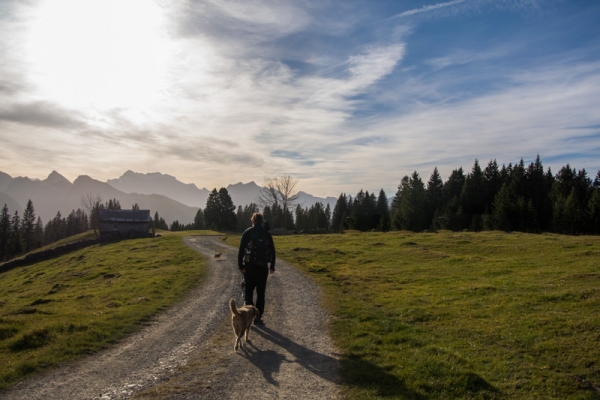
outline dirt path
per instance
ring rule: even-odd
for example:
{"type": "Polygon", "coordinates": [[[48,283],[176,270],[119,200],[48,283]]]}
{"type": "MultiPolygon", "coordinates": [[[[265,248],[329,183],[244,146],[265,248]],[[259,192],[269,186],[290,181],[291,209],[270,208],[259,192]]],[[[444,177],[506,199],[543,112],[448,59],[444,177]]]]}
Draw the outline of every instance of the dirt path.
{"type": "Polygon", "coordinates": [[[187,244],[209,258],[209,272],[206,282],[196,289],[183,301],[160,316],[146,328],[112,348],[85,359],[51,371],[20,383],[12,391],[3,393],[2,399],[123,399],[132,397],[158,399],[223,399],[239,397],[242,392],[246,398],[328,399],[338,396],[338,361],[326,330],[326,316],[319,306],[319,288],[286,263],[278,261],[276,273],[270,276],[267,288],[265,315],[265,325],[254,327],[250,335],[251,342],[235,354],[233,350],[234,338],[227,303],[232,296],[241,304],[240,275],[237,271],[236,258],[237,250],[222,243],[221,237],[193,236],[185,239],[187,244]],[[220,250],[223,254],[219,260],[214,260],[212,256],[220,250]]]}

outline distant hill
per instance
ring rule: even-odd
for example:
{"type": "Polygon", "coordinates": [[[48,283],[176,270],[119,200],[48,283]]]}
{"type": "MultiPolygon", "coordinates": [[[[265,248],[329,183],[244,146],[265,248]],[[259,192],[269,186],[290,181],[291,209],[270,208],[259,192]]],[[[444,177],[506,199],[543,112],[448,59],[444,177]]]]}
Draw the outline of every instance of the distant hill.
{"type": "MultiPolygon", "coordinates": [[[[151,173],[145,174],[128,171],[117,179],[108,180],[107,183],[116,188],[126,193],[153,194],[159,194],[173,199],[189,206],[199,207],[204,209],[208,198],[212,189],[198,189],[196,185],[182,183],[172,176],[159,173],[151,173]]],[[[230,184],[226,188],[233,202],[237,206],[244,206],[254,203],[258,203],[259,192],[262,188],[253,181],[246,183],[239,182],[235,184],[230,184]]],[[[299,194],[299,203],[304,207],[309,207],[317,202],[321,202],[325,205],[329,203],[333,211],[337,199],[332,197],[320,198],[311,195],[301,191],[299,194]]]]}
{"type": "Polygon", "coordinates": [[[17,209],[20,216],[29,199],[33,202],[36,216],[41,218],[44,225],[60,212],[62,217],[66,217],[72,211],[82,207],[81,200],[85,195],[90,194],[94,196],[99,195],[104,202],[114,198],[118,200],[124,209],[128,209],[137,203],[141,209],[149,209],[153,217],[156,211],[169,224],[176,220],[186,224],[192,222],[199,207],[191,207],[162,195],[130,194],[118,190],[109,184],[98,181],[84,175],[80,176],[72,183],[54,170],[45,180],[37,181],[22,177],[12,178],[9,182],[5,182],[0,192],[0,201],[7,204],[12,215],[17,209]],[[15,202],[20,205],[20,209],[13,208],[15,202]],[[7,200],[15,200],[10,205],[7,200]]]}
{"type": "Polygon", "coordinates": [[[195,184],[186,184],[179,181],[174,176],[158,173],[159,172],[146,174],[138,173],[128,170],[120,178],[114,179],[110,179],[106,182],[113,187],[125,193],[132,193],[152,195],[153,194],[165,196],[188,206],[204,208],[210,192],[207,188],[199,189],[195,184]]]}
{"type": "MultiPolygon", "coordinates": [[[[116,198],[124,209],[128,209],[137,203],[141,209],[149,209],[153,217],[156,211],[169,225],[176,220],[183,224],[192,223],[199,207],[204,209],[211,190],[205,188],[199,189],[196,185],[182,183],[172,176],[159,173],[144,174],[127,171],[119,178],[109,180],[105,183],[84,175],[80,176],[72,183],[55,170],[44,180],[33,180],[26,177],[13,177],[0,171],[0,208],[6,203],[12,215],[17,210],[21,216],[29,198],[33,203],[36,215],[40,217],[44,224],[53,219],[59,211],[62,217],[66,217],[72,211],[82,207],[81,200],[86,195],[100,196],[103,202],[116,198]]],[[[244,183],[240,182],[226,187],[236,207],[258,202],[258,197],[261,187],[254,182],[244,183]]],[[[309,207],[319,201],[333,209],[337,199],[332,197],[320,198],[299,191],[299,203],[304,207],[309,207]]]]}

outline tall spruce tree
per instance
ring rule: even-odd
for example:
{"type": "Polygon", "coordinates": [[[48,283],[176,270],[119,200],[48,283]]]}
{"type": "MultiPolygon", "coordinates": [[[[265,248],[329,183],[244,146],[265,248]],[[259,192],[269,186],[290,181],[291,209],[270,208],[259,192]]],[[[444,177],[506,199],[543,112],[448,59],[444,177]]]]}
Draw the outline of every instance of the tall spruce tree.
{"type": "Polygon", "coordinates": [[[26,206],[21,223],[21,231],[23,248],[26,254],[27,253],[34,249],[34,231],[36,218],[35,217],[35,212],[33,204],[31,200],[29,200],[26,206]]]}
{"type": "Polygon", "coordinates": [[[236,208],[226,188],[221,188],[218,192],[215,187],[207,199],[207,204],[204,211],[204,217],[207,228],[219,231],[234,231],[237,226],[237,218],[235,212],[236,208]]]}
{"type": "Polygon", "coordinates": [[[6,203],[5,203],[0,214],[0,261],[4,261],[8,258],[10,238],[11,226],[10,215],[8,207],[6,203]]]}
{"type": "Polygon", "coordinates": [[[383,232],[389,231],[391,225],[390,212],[388,200],[385,191],[381,188],[377,200],[375,217],[377,220],[377,229],[383,232]]]}
{"type": "Polygon", "coordinates": [[[22,253],[22,248],[20,230],[20,216],[16,210],[11,220],[11,224],[10,245],[9,244],[10,252],[10,257],[18,255],[22,253]]]}
{"type": "Polygon", "coordinates": [[[201,208],[199,208],[195,216],[193,225],[193,229],[197,230],[201,230],[205,228],[204,214],[201,208]]]}
{"type": "Polygon", "coordinates": [[[406,176],[402,179],[397,193],[394,199],[392,207],[392,226],[397,229],[416,231],[421,231],[428,228],[428,223],[425,218],[426,198],[425,186],[416,170],[410,177],[406,176]]]}
{"type": "Polygon", "coordinates": [[[478,231],[482,229],[483,225],[483,215],[485,211],[485,179],[477,158],[471,171],[466,178],[461,193],[460,202],[465,221],[471,230],[478,231]]]}
{"type": "Polygon", "coordinates": [[[443,190],[444,184],[436,166],[434,169],[427,184],[426,191],[426,219],[434,231],[440,227],[437,218],[443,205],[444,195],[443,190]]]}
{"type": "Polygon", "coordinates": [[[464,221],[462,214],[462,208],[460,202],[460,198],[466,177],[465,176],[462,167],[452,171],[444,186],[444,210],[439,219],[440,225],[443,229],[460,230],[468,228],[468,226],[464,221]]]}
{"type": "Polygon", "coordinates": [[[348,199],[345,193],[341,193],[337,200],[336,204],[334,207],[333,214],[331,218],[331,227],[332,231],[337,232],[341,232],[348,227],[345,224],[345,220],[348,215],[348,199]]]}

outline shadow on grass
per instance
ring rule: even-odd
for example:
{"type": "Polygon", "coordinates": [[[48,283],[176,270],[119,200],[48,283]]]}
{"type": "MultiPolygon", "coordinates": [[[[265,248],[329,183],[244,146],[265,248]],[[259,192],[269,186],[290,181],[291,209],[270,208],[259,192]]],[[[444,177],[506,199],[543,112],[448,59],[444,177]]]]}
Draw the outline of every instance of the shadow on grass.
{"type": "Polygon", "coordinates": [[[290,353],[295,359],[291,360],[274,350],[251,352],[245,351],[246,357],[263,372],[266,380],[272,384],[277,385],[272,376],[279,371],[281,364],[286,362],[299,364],[304,368],[323,379],[338,384],[342,384],[340,377],[340,366],[346,371],[355,371],[345,378],[347,385],[375,391],[379,396],[397,396],[409,399],[423,399],[426,398],[408,388],[401,380],[377,366],[359,358],[342,358],[341,361],[333,357],[312,350],[295,342],[275,331],[263,325],[256,326],[255,332],[290,353]]]}
{"type": "Polygon", "coordinates": [[[264,373],[266,380],[273,384],[272,374],[278,371],[282,363],[287,362],[300,364],[304,368],[323,379],[339,384],[339,364],[338,360],[330,356],[319,353],[295,342],[275,331],[263,325],[258,325],[254,331],[265,339],[270,341],[289,352],[296,359],[290,360],[284,355],[272,350],[262,351],[255,353],[246,354],[246,357],[264,373]]]}
{"type": "Polygon", "coordinates": [[[341,359],[342,368],[344,372],[344,378],[346,385],[359,389],[371,392],[378,397],[391,397],[405,399],[413,399],[417,400],[429,398],[409,388],[402,380],[386,371],[380,367],[360,357],[351,356],[341,359]]]}

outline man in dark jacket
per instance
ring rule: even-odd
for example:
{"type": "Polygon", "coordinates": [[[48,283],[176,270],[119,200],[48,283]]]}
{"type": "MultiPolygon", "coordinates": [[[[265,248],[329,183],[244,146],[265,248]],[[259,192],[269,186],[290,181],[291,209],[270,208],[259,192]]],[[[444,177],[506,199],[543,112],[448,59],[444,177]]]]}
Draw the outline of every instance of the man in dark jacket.
{"type": "Polygon", "coordinates": [[[263,216],[259,213],[254,213],[251,218],[252,226],[243,232],[241,239],[238,254],[238,267],[240,271],[244,276],[245,282],[245,292],[244,296],[246,305],[255,305],[260,313],[260,317],[255,319],[255,323],[261,324],[264,311],[266,286],[269,273],[274,273],[275,269],[275,249],[271,234],[263,228],[263,216]],[[253,301],[255,287],[257,294],[256,305],[253,301]]]}

